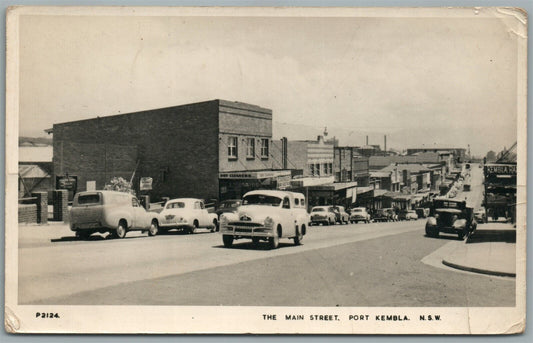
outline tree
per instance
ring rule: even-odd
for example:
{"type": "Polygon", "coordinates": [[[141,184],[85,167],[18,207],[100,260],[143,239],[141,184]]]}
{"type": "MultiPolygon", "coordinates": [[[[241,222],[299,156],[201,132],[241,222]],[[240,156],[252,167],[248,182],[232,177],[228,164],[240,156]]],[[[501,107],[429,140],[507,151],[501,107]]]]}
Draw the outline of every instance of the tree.
{"type": "Polygon", "coordinates": [[[496,153],[492,150],[487,153],[486,158],[487,162],[494,162],[496,159],[496,153]]]}
{"type": "Polygon", "coordinates": [[[135,195],[135,191],[132,188],[132,184],[128,181],[121,177],[113,177],[110,181],[110,182],[105,185],[104,190],[110,190],[128,193],[133,194],[135,195]]]}

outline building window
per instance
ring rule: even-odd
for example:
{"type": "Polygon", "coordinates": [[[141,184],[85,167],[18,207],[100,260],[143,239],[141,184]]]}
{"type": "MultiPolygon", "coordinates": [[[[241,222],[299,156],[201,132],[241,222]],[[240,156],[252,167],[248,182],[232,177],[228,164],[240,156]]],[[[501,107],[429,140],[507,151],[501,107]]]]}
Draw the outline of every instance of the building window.
{"type": "Polygon", "coordinates": [[[267,159],[269,156],[269,139],[261,139],[261,158],[267,159]]]}
{"type": "Polygon", "coordinates": [[[328,175],[332,175],[333,173],[333,169],[332,165],[333,165],[332,163],[328,163],[328,175]]]}
{"type": "Polygon", "coordinates": [[[231,159],[237,159],[237,153],[238,141],[237,137],[228,137],[228,158],[231,159]]]}
{"type": "Polygon", "coordinates": [[[247,150],[246,157],[249,159],[254,159],[255,157],[255,139],[253,138],[247,138],[247,150]]]}
{"type": "Polygon", "coordinates": [[[320,174],[320,165],[321,164],[317,163],[316,162],[315,167],[316,176],[320,176],[321,172],[320,174]]]}
{"type": "Polygon", "coordinates": [[[310,175],[313,176],[315,175],[315,171],[314,164],[310,164],[309,167],[310,175]]]}

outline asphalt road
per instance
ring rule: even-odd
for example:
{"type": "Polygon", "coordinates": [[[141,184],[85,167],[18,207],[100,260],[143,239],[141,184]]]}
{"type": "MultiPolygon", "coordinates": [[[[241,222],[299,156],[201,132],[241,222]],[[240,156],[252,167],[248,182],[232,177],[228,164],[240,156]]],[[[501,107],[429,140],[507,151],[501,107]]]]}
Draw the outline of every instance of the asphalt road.
{"type": "Polygon", "coordinates": [[[26,247],[20,246],[19,304],[66,304],[89,305],[97,304],[152,305],[249,305],[292,306],[514,306],[515,280],[470,274],[423,263],[423,259],[446,244],[462,244],[453,236],[434,239],[425,237],[423,231],[424,220],[409,222],[363,224],[328,227],[312,227],[301,246],[294,246],[290,240],[284,241],[278,250],[268,250],[266,244],[255,247],[248,241],[237,241],[232,249],[223,248],[220,235],[215,233],[202,233],[194,235],[173,234],[153,237],[139,236],[118,240],[71,241],[65,238],[55,242],[35,239],[26,247]]]}
{"type": "MultiPolygon", "coordinates": [[[[376,223],[310,227],[301,246],[294,246],[291,240],[281,240],[279,250],[269,250],[266,243],[255,246],[248,240],[236,241],[231,249],[223,248],[221,234],[205,231],[190,235],[174,232],[153,237],[138,233],[129,233],[125,239],[109,239],[95,234],[87,241],[78,241],[65,224],[51,224],[47,226],[19,226],[19,304],[136,305],[241,305],[276,306],[515,306],[515,280],[460,272],[443,266],[437,252],[448,250],[445,246],[463,243],[454,236],[442,235],[440,239],[424,237],[424,219],[410,222],[376,223]]],[[[481,200],[481,170],[474,165],[472,179],[472,191],[462,193],[475,207],[481,200]]]]}

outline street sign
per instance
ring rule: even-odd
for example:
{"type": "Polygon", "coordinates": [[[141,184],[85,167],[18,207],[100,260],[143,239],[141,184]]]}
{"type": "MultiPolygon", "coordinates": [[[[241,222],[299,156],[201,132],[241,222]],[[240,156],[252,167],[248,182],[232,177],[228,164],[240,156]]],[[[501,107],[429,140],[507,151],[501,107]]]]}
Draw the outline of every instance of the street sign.
{"type": "Polygon", "coordinates": [[[140,189],[141,191],[148,190],[152,190],[152,186],[153,180],[151,177],[141,177],[140,182],[140,189]]]}

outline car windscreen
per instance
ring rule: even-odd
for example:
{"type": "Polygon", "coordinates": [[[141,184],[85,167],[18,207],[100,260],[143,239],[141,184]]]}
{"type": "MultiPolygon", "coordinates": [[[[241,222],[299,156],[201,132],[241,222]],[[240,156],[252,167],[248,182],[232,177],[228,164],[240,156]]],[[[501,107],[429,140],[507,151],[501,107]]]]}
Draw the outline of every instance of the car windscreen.
{"type": "Polygon", "coordinates": [[[239,206],[241,204],[238,202],[225,202],[221,203],[220,209],[221,208],[235,208],[239,206]]]}
{"type": "Polygon", "coordinates": [[[77,204],[80,205],[100,204],[100,194],[87,194],[85,195],[80,195],[78,198],[77,204]]]}
{"type": "Polygon", "coordinates": [[[174,202],[167,204],[165,208],[168,209],[174,209],[185,208],[185,203],[183,202],[174,202]]]}
{"type": "Polygon", "coordinates": [[[275,206],[279,206],[282,200],[281,198],[273,196],[269,196],[260,194],[252,194],[254,195],[249,195],[244,197],[242,203],[244,205],[256,205],[275,206]]]}
{"type": "Polygon", "coordinates": [[[354,209],[353,208],[352,212],[363,212],[363,210],[361,209],[356,209],[358,208],[354,209]]]}
{"type": "Polygon", "coordinates": [[[323,208],[314,208],[313,207],[312,212],[323,212],[326,210],[323,208]]]}

